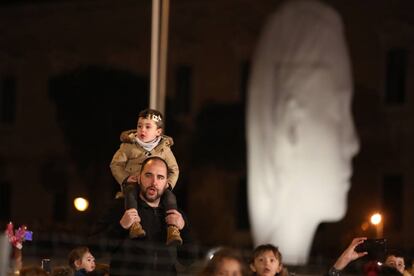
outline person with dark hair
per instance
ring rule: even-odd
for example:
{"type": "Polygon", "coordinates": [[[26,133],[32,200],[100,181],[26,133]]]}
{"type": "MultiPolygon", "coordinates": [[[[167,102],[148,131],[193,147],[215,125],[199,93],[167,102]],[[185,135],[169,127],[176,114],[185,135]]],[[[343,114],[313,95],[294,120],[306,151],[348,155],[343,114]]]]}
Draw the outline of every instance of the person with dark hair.
{"type": "Polygon", "coordinates": [[[91,253],[88,247],[84,246],[79,246],[73,249],[72,249],[68,256],[68,263],[71,268],[75,271],[75,276],[81,276],[86,275],[87,272],[90,272],[94,270],[96,265],[95,264],[95,259],[93,255],[91,253]]]}
{"type": "Polygon", "coordinates": [[[97,223],[95,233],[101,233],[105,240],[110,240],[110,276],[120,275],[124,276],[133,275],[176,275],[177,271],[175,265],[178,261],[184,265],[191,263],[194,258],[192,254],[194,248],[190,235],[188,222],[182,213],[175,209],[165,211],[165,207],[161,203],[162,196],[168,188],[168,165],[165,160],[157,156],[151,156],[143,161],[140,173],[137,180],[139,188],[136,188],[137,208],[124,209],[123,200],[119,198],[114,200],[112,205],[97,223]],[[166,234],[168,225],[173,225],[180,230],[183,241],[183,245],[170,246],[166,245],[166,234]],[[129,228],[135,222],[140,222],[146,231],[146,235],[135,239],[129,238],[129,228]]]}
{"type": "Polygon", "coordinates": [[[364,237],[357,237],[359,238],[354,238],[351,243],[342,253],[335,263],[329,270],[327,275],[330,276],[340,276],[342,272],[349,263],[364,256],[368,254],[368,252],[358,252],[355,250],[358,245],[364,243],[364,241],[368,238],[364,237]]]}
{"type": "MultiPolygon", "coordinates": [[[[150,156],[158,156],[164,159],[167,165],[168,171],[167,177],[168,189],[164,192],[162,202],[166,202],[165,210],[177,209],[176,197],[172,191],[176,184],[179,174],[179,168],[176,160],[171,148],[173,144],[173,138],[163,135],[164,125],[164,119],[162,115],[158,110],[150,109],[145,109],[140,112],[138,116],[137,129],[122,132],[120,139],[122,143],[112,159],[110,166],[112,174],[121,187],[121,192],[117,194],[125,197],[125,209],[136,208],[136,198],[137,178],[144,160],[150,156]]],[[[181,244],[182,242],[179,230],[173,225],[168,225],[166,244],[181,244]]],[[[130,238],[137,238],[145,235],[145,229],[137,222],[131,225],[130,234],[130,238]]]]}
{"type": "MultiPolygon", "coordinates": [[[[378,265],[377,262],[373,262],[367,263],[369,267],[369,271],[378,276],[383,275],[403,275],[410,276],[409,272],[405,270],[405,265],[404,258],[401,252],[397,250],[393,249],[387,252],[384,259],[386,259],[382,265],[378,265]],[[374,266],[373,268],[372,263],[374,266]]],[[[366,255],[368,255],[368,252],[358,252],[361,250],[356,250],[357,246],[365,242],[368,239],[365,237],[361,237],[357,238],[354,238],[350,244],[336,261],[334,265],[330,269],[327,276],[340,276],[343,270],[349,263],[366,255]]]]}
{"type": "Polygon", "coordinates": [[[254,249],[250,263],[250,268],[255,275],[259,276],[263,276],[267,275],[269,276],[282,275],[288,275],[287,270],[283,268],[282,255],[277,247],[271,244],[264,244],[258,246],[254,249]]]}
{"type": "Polygon", "coordinates": [[[410,275],[408,271],[406,273],[405,268],[405,262],[404,257],[401,251],[394,249],[392,249],[387,252],[383,266],[386,266],[395,268],[401,275],[405,273],[405,275],[410,275]]]}
{"type": "Polygon", "coordinates": [[[243,276],[247,276],[248,274],[246,266],[241,254],[238,250],[230,248],[221,248],[213,254],[212,258],[208,262],[198,276],[213,276],[220,275],[243,276]]]}

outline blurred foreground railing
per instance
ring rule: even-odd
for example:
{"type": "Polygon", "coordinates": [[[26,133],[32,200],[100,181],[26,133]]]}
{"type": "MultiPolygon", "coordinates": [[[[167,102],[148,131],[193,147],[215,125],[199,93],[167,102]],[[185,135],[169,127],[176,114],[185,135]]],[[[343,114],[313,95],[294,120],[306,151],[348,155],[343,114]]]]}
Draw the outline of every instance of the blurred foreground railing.
{"type": "MultiPolygon", "coordinates": [[[[93,238],[87,237],[78,233],[64,232],[55,232],[50,233],[48,232],[34,232],[33,241],[25,242],[22,250],[23,260],[23,266],[34,265],[40,266],[43,259],[51,259],[50,263],[52,268],[56,266],[67,265],[67,256],[72,249],[78,246],[85,245],[89,247],[97,262],[109,264],[110,256],[109,248],[115,247],[118,241],[101,238],[93,238]]],[[[180,275],[197,275],[198,273],[206,263],[208,254],[212,251],[213,247],[196,245],[189,249],[192,253],[195,260],[191,266],[185,267],[177,264],[177,269],[180,275]]],[[[286,266],[292,275],[322,275],[328,270],[330,265],[334,263],[335,258],[327,259],[320,258],[311,260],[309,265],[303,266],[286,266]]],[[[1,252],[0,257],[0,276],[4,276],[9,275],[11,263],[6,261],[10,260],[10,248],[7,239],[1,234],[0,243],[1,252]]],[[[352,263],[347,268],[343,275],[363,275],[363,267],[367,260],[363,259],[352,263]]],[[[239,248],[245,258],[247,263],[251,253],[251,249],[247,249],[239,248]]],[[[152,244],[142,244],[142,248],[149,247],[154,249],[156,245],[152,244]]],[[[163,262],[163,259],[159,259],[158,262],[163,262]]],[[[134,256],[129,257],[134,258],[134,256]]]]}

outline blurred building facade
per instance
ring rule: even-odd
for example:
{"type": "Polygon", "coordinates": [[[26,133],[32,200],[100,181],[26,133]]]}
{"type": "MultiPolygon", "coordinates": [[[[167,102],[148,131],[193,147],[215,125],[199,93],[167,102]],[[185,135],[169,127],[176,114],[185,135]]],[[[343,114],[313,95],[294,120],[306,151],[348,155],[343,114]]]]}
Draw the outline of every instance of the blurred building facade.
{"type": "MultiPolygon", "coordinates": [[[[118,135],[122,130],[135,127],[136,113],[147,105],[150,56],[151,1],[105,1],[79,1],[43,2],[39,4],[24,3],[0,6],[0,189],[1,221],[13,220],[44,227],[58,222],[62,224],[82,224],[93,218],[112,196],[117,187],[110,174],[109,163],[118,146],[118,135]],[[86,214],[79,214],[72,207],[73,198],[82,195],[90,198],[92,207],[86,214]],[[59,99],[59,92],[66,96],[59,99]]],[[[218,0],[203,1],[171,0],[167,79],[167,134],[175,138],[174,150],[181,169],[180,179],[176,189],[181,205],[189,215],[198,239],[205,245],[226,245],[251,246],[246,204],[246,156],[244,132],[244,105],[250,62],[259,35],[268,15],[275,11],[280,1],[218,0]]],[[[354,111],[356,125],[361,142],[361,150],[354,163],[354,173],[346,217],[340,222],[321,225],[314,240],[313,257],[324,256],[344,247],[356,235],[374,236],[375,232],[372,226],[364,224],[375,210],[384,213],[384,234],[393,245],[409,250],[414,249],[414,202],[414,136],[413,57],[410,53],[414,48],[414,21],[411,17],[414,7],[410,1],[367,1],[331,0],[332,4],[343,17],[352,61],[355,86],[354,111]]]]}

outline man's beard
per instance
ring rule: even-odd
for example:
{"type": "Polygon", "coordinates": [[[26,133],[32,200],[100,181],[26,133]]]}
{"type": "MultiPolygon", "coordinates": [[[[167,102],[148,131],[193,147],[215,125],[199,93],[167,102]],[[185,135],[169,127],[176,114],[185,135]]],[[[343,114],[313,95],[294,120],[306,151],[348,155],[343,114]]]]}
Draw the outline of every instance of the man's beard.
{"type": "Polygon", "coordinates": [[[144,199],[149,202],[154,202],[156,201],[162,196],[163,192],[160,193],[158,189],[157,189],[153,186],[151,186],[147,188],[143,194],[144,199]],[[150,189],[154,189],[156,191],[155,195],[148,195],[148,190],[150,189]]]}

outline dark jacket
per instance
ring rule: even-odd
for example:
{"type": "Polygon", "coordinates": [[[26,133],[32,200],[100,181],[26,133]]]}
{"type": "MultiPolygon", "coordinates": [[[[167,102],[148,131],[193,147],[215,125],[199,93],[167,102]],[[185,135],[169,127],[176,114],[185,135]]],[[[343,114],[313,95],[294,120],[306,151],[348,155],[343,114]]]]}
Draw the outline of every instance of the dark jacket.
{"type": "Polygon", "coordinates": [[[106,241],[105,251],[111,253],[110,272],[110,276],[123,275],[121,276],[136,275],[176,275],[175,265],[178,260],[182,265],[187,265],[193,261],[196,253],[194,244],[190,236],[188,222],[183,214],[186,226],[180,231],[183,241],[183,245],[176,247],[166,246],[167,226],[165,223],[165,212],[162,207],[153,208],[148,205],[142,200],[138,198],[138,212],[141,219],[141,223],[146,233],[146,237],[135,239],[129,239],[129,231],[122,228],[119,222],[125,210],[123,199],[117,199],[109,209],[104,214],[95,227],[95,238],[97,234],[106,241]]]}
{"type": "Polygon", "coordinates": [[[74,276],[86,276],[87,274],[86,270],[84,269],[78,269],[80,270],[76,270],[74,274],[74,276]]]}
{"type": "Polygon", "coordinates": [[[136,130],[131,130],[129,131],[124,131],[121,135],[121,139],[122,143],[117,151],[114,155],[110,165],[112,175],[121,186],[127,178],[132,175],[139,174],[143,161],[150,156],[158,156],[162,158],[166,161],[169,170],[168,179],[168,184],[173,188],[175,187],[179,174],[179,168],[175,157],[171,149],[171,147],[174,143],[172,138],[162,134],[159,144],[152,150],[148,152],[135,141],[135,134],[136,130]]]}

